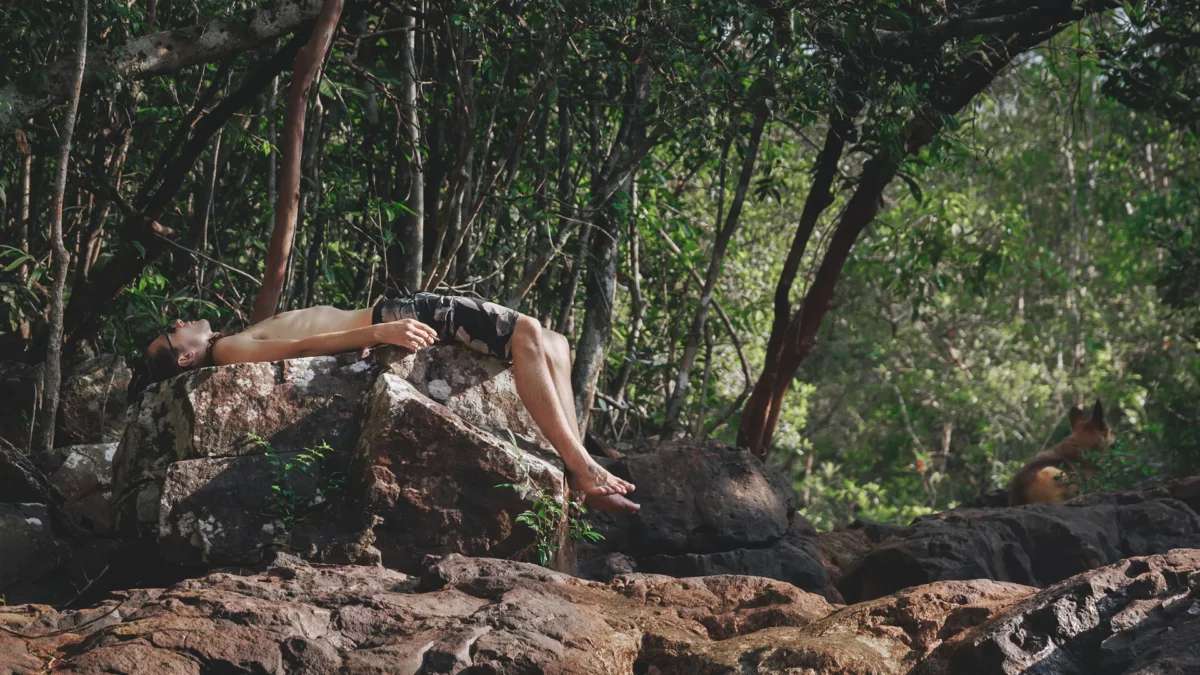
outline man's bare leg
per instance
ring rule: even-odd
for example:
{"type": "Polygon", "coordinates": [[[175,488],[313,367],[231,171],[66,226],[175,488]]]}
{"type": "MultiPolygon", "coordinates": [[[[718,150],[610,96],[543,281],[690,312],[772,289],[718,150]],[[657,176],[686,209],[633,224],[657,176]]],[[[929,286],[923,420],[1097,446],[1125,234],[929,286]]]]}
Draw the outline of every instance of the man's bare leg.
{"type": "Polygon", "coordinates": [[[571,488],[593,495],[607,495],[624,494],[634,489],[633,485],[614,476],[589,457],[579,438],[577,425],[573,425],[564,411],[547,363],[546,346],[542,328],[538,320],[523,315],[517,320],[511,343],[514,377],[519,396],[549,442],[559,453],[571,477],[571,488]]]}
{"type": "MultiPolygon", "coordinates": [[[[543,328],[542,333],[546,356],[546,364],[550,373],[561,406],[577,441],[582,442],[578,424],[570,378],[571,362],[569,345],[566,338],[559,333],[543,328]]],[[[639,505],[618,494],[604,496],[588,494],[585,498],[585,505],[607,513],[633,514],[640,509],[639,505]]]]}

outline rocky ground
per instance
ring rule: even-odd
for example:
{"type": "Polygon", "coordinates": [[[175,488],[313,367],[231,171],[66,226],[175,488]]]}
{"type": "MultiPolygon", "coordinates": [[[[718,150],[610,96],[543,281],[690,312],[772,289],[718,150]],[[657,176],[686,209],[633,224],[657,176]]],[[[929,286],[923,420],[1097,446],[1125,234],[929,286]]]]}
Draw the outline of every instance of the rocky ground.
{"type": "MultiPolygon", "coordinates": [[[[905,529],[867,522],[819,536],[796,512],[789,483],[747,453],[714,442],[671,442],[634,448],[607,465],[637,485],[642,511],[634,516],[587,515],[604,540],[580,544],[559,523],[536,534],[515,518],[525,510],[566,504],[562,470],[518,402],[509,372],[463,349],[437,348],[408,356],[386,352],[369,359],[321,358],[200,370],[153,387],[126,408],[127,368],[108,356],[81,363],[67,379],[61,449],[32,459],[0,440],[0,634],[0,673],[794,673],[1200,673],[1200,515],[1200,478],[1180,480],[1141,492],[1100,493],[1060,505],[964,508],[920,519],[905,529]],[[556,551],[550,569],[532,564],[540,547],[556,551]]],[[[20,366],[0,364],[9,391],[32,391],[20,366]]],[[[22,438],[21,416],[0,412],[0,438],[22,438]]]]}

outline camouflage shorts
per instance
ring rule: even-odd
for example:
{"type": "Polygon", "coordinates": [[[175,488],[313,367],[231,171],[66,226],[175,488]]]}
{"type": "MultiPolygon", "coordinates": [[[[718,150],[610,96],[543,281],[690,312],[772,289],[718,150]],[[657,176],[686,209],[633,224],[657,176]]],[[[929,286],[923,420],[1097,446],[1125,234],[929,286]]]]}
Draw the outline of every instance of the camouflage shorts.
{"type": "Polygon", "coordinates": [[[419,292],[406,297],[384,300],[375,305],[373,312],[373,323],[381,323],[413,318],[430,326],[437,332],[439,344],[456,340],[476,351],[506,361],[511,361],[511,340],[519,313],[514,310],[493,303],[462,296],[447,296],[426,292],[419,292]]]}

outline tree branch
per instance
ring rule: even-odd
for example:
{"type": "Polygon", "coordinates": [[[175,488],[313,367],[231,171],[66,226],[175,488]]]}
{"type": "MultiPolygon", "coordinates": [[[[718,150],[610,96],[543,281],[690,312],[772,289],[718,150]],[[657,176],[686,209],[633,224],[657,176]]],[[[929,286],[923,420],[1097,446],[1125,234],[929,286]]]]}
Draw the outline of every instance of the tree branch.
{"type": "MultiPolygon", "coordinates": [[[[232,19],[215,19],[187,28],[177,29],[133,39],[123,44],[88,49],[83,85],[93,85],[114,74],[130,79],[144,79],[178,71],[187,67],[219,60],[243,52],[288,33],[316,17],[321,6],[321,0],[273,0],[232,19]]],[[[0,134],[6,134],[26,120],[68,99],[71,90],[74,62],[60,61],[0,88],[0,134]]]]}

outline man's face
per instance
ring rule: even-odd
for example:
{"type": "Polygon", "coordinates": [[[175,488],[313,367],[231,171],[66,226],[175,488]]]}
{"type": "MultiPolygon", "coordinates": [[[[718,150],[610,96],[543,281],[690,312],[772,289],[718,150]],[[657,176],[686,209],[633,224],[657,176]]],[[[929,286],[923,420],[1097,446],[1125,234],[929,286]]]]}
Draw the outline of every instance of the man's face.
{"type": "Polygon", "coordinates": [[[149,346],[149,352],[155,353],[161,350],[172,350],[176,361],[181,368],[190,368],[204,361],[211,340],[214,334],[208,321],[202,320],[187,322],[177,318],[163,334],[157,337],[149,346]]]}

